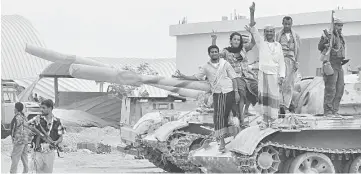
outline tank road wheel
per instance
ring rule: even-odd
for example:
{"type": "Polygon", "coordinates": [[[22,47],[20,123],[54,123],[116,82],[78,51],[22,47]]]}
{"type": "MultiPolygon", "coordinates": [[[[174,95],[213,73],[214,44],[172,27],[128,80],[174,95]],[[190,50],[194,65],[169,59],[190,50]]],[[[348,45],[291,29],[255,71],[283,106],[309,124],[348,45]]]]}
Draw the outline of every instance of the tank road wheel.
{"type": "Polygon", "coordinates": [[[258,152],[257,161],[256,173],[274,173],[279,170],[278,169],[281,162],[280,158],[279,157],[279,153],[277,150],[270,146],[265,146],[267,147],[264,147],[258,152]]]}
{"type": "Polygon", "coordinates": [[[355,159],[353,161],[350,166],[348,173],[361,173],[361,156],[360,156],[355,159]]]}
{"type": "Polygon", "coordinates": [[[296,157],[291,164],[288,173],[335,173],[335,169],[333,164],[329,157],[323,154],[319,153],[313,153],[307,152],[296,157]]]}

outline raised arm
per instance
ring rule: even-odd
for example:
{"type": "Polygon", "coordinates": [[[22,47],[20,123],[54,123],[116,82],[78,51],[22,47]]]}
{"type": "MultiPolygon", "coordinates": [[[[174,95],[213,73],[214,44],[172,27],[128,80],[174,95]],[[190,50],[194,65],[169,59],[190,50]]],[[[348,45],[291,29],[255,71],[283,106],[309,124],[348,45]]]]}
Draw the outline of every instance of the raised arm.
{"type": "Polygon", "coordinates": [[[212,41],[212,45],[216,45],[217,35],[216,36],[214,29],[211,35],[212,41]]]}
{"type": "Polygon", "coordinates": [[[252,38],[250,43],[246,44],[244,47],[246,52],[250,51],[251,50],[252,50],[256,43],[253,35],[251,32],[249,27],[247,28],[245,27],[247,31],[251,33],[252,38]]]}
{"type": "Polygon", "coordinates": [[[256,23],[254,17],[255,7],[255,3],[253,2],[251,7],[250,8],[250,27],[246,26],[246,30],[250,30],[252,35],[252,37],[254,40],[256,44],[260,44],[264,41],[261,36],[257,29],[254,27],[256,23]]]}

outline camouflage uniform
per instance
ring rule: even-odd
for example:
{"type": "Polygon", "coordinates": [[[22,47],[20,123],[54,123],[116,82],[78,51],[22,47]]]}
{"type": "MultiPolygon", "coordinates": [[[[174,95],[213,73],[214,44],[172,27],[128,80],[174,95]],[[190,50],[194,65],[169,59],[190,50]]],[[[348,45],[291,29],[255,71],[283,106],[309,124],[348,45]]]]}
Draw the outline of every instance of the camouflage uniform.
{"type": "Polygon", "coordinates": [[[17,171],[17,167],[20,160],[21,159],[24,169],[23,168],[23,173],[27,173],[28,171],[28,144],[30,141],[30,130],[23,125],[28,121],[26,117],[26,116],[21,113],[17,113],[15,116],[16,126],[13,133],[12,134],[13,146],[13,150],[11,156],[12,163],[11,166],[10,173],[16,173],[17,171]]]}

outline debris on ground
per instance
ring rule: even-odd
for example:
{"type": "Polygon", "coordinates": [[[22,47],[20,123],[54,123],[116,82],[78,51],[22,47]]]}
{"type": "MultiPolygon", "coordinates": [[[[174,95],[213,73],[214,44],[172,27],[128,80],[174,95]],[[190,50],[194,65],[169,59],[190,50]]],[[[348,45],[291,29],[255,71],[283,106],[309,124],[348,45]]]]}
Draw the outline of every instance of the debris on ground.
{"type": "MultiPolygon", "coordinates": [[[[94,152],[105,153],[109,153],[113,147],[115,149],[119,146],[125,146],[121,141],[120,134],[120,130],[113,127],[108,126],[103,128],[95,127],[86,128],[82,127],[67,127],[62,144],[65,152],[74,152],[78,150],[77,145],[83,143],[94,144],[94,152]]],[[[6,138],[1,140],[2,145],[1,146],[1,152],[11,152],[12,148],[12,144],[11,135],[6,138]]],[[[84,149],[92,150],[88,148],[84,149]]]]}
{"type": "MultiPolygon", "coordinates": [[[[85,143],[93,144],[97,147],[93,147],[97,150],[98,144],[107,145],[111,147],[124,146],[124,145],[121,141],[120,134],[120,130],[109,126],[106,127],[102,128],[95,127],[87,128],[86,128],[82,130],[78,130],[74,132],[68,132],[64,135],[64,139],[63,143],[65,147],[65,151],[76,151],[78,148],[78,144],[85,143]]],[[[108,146],[104,151],[109,151],[107,148],[109,148],[108,146]]],[[[92,149],[86,148],[87,149],[91,150],[92,149]]]]}

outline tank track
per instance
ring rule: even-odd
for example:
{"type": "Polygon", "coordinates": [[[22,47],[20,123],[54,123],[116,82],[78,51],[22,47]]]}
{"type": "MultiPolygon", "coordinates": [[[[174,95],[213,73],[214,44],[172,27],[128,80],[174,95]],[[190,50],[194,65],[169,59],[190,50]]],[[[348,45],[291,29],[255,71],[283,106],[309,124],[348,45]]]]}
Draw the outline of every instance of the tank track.
{"type": "MultiPolygon", "coordinates": [[[[192,133],[181,131],[176,131],[172,134],[178,134],[185,135],[177,139],[172,140],[168,140],[168,145],[168,149],[172,149],[172,151],[168,151],[169,160],[174,164],[186,172],[194,172],[199,173],[200,169],[189,160],[188,157],[191,150],[190,147],[195,144],[193,144],[195,140],[201,139],[205,139],[209,135],[204,135],[192,133]],[[176,141],[176,143],[169,142],[170,141],[176,141]]],[[[199,145],[201,142],[200,140],[199,145]]]]}
{"type": "Polygon", "coordinates": [[[174,131],[169,137],[167,141],[163,142],[142,142],[141,152],[145,158],[156,166],[168,172],[177,173],[191,172],[195,172],[200,173],[200,169],[197,166],[190,162],[188,158],[191,146],[192,146],[194,141],[198,139],[205,139],[209,135],[204,135],[186,132],[184,131],[174,131]]]}
{"type": "MultiPolygon", "coordinates": [[[[340,160],[344,159],[349,160],[352,156],[354,159],[357,155],[361,154],[361,149],[332,149],[314,148],[291,145],[283,144],[269,141],[264,143],[260,143],[253,154],[249,156],[239,154],[239,153],[232,152],[232,154],[234,161],[238,166],[239,172],[244,173],[259,173],[259,171],[257,167],[257,157],[258,153],[262,148],[267,146],[271,146],[277,149],[280,154],[284,153],[287,157],[292,157],[290,156],[296,157],[296,154],[301,154],[307,152],[311,152],[322,153],[328,156],[333,160],[337,157],[340,160]]],[[[281,170],[280,168],[278,171],[281,170]]]]}
{"type": "Polygon", "coordinates": [[[154,149],[150,147],[145,147],[144,149],[143,147],[143,152],[142,152],[145,158],[146,159],[157,167],[162,169],[167,172],[172,172],[178,173],[183,172],[182,170],[173,164],[166,160],[164,155],[158,150],[154,149]]]}

